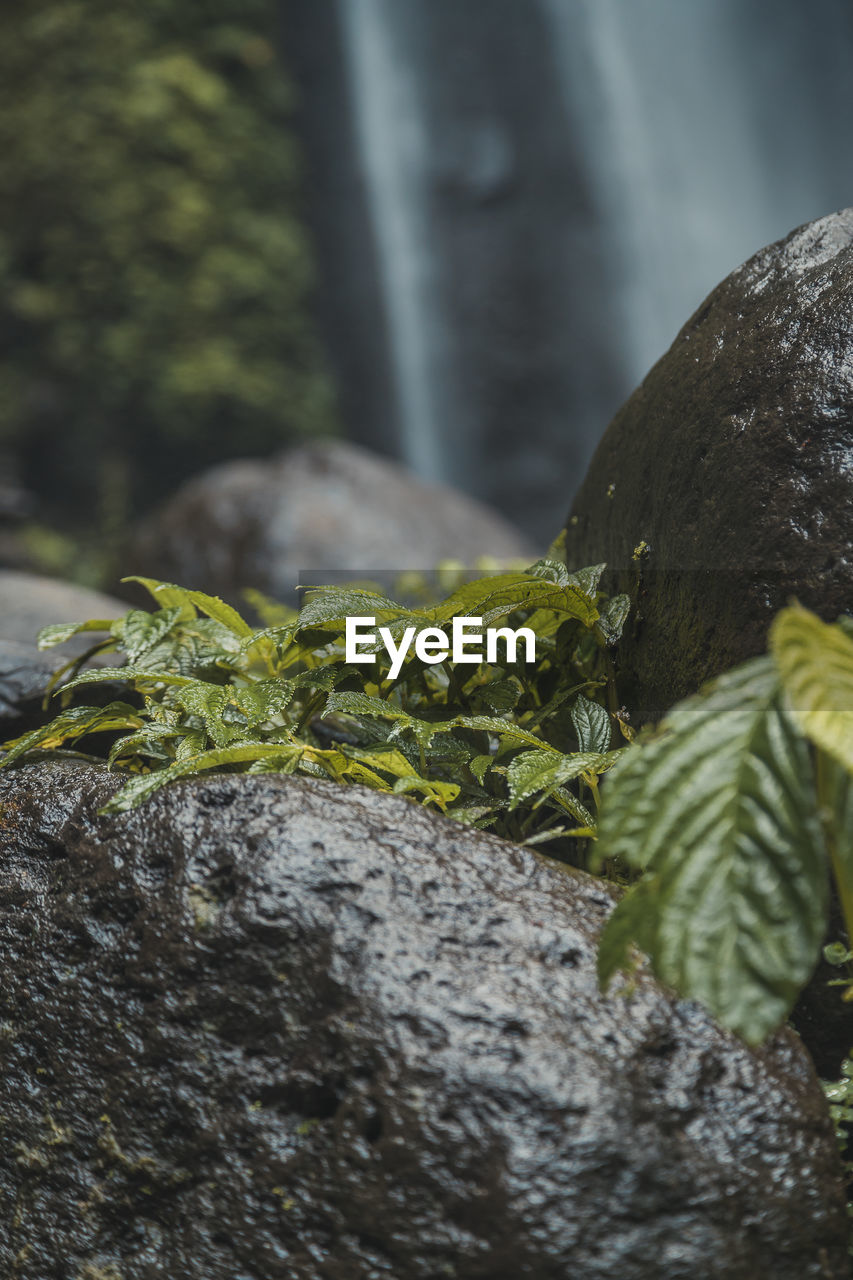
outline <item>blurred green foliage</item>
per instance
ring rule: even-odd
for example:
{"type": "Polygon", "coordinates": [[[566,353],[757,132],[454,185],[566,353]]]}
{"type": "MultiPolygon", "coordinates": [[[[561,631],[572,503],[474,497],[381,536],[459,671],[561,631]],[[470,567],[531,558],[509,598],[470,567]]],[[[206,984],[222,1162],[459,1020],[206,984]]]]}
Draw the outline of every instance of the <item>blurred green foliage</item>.
{"type": "Polygon", "coordinates": [[[188,473],[222,457],[271,449],[297,436],[329,431],[333,420],[331,396],[308,314],[312,265],[299,219],[298,167],[291,126],[291,91],[280,57],[274,0],[151,0],[143,6],[124,0],[28,0],[0,11],[0,449],[18,459],[25,481],[60,523],[91,527],[97,511],[118,501],[130,511],[158,497],[188,473]]]}

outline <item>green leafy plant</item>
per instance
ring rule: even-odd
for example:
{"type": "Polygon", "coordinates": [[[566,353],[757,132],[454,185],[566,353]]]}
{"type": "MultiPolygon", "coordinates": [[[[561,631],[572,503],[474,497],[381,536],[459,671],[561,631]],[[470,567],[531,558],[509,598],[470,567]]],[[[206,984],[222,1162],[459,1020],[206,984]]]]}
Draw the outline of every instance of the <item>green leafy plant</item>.
{"type": "MultiPolygon", "coordinates": [[[[841,1153],[848,1186],[853,1185],[853,1145],[850,1140],[853,1129],[853,1050],[842,1062],[839,1079],[822,1082],[841,1153]]],[[[848,1213],[853,1219],[853,1205],[848,1204],[848,1213]]],[[[853,1254],[853,1238],[849,1249],[853,1254]]]]}
{"type": "Polygon", "coordinates": [[[618,905],[603,932],[598,969],[604,986],[620,968],[629,967],[632,942],[649,957],[654,973],[685,995],[695,997],[748,1042],[758,1043],[785,1018],[816,965],[826,930],[831,879],[840,900],[848,933],[853,937],[853,625],[847,618],[828,625],[806,609],[794,605],[778,614],[770,633],[770,655],[743,664],[675,707],[659,727],[625,753],[607,788],[595,859],[617,858],[641,877],[618,905]]]}
{"type": "MultiPolygon", "coordinates": [[[[204,5],[158,0],[140,6],[95,0],[39,0],[0,11],[0,315],[5,341],[0,366],[0,447],[18,457],[26,484],[46,503],[45,514],[82,538],[88,560],[94,553],[86,538],[95,508],[110,508],[118,491],[132,513],[168,492],[180,478],[235,452],[258,453],[335,427],[331,393],[310,315],[311,251],[301,224],[299,162],[293,131],[292,89],[282,58],[280,8],[271,0],[205,0],[204,5]]],[[[104,509],[97,533],[108,535],[112,512],[104,509]]],[[[45,543],[49,530],[37,526],[32,539],[45,543]]]]}
{"type": "Polygon", "coordinates": [[[608,655],[627,616],[627,598],[604,599],[597,588],[603,565],[570,573],[555,552],[523,572],[499,573],[460,584],[442,601],[409,607],[362,587],[328,587],[314,590],[297,616],[254,596],[270,622],[257,630],[219,598],[142,578],[157,608],[131,610],[121,618],[45,628],[39,642],[47,648],[81,633],[103,633],[88,654],[122,654],[127,665],[82,670],[82,659],[63,669],[58,695],[64,705],[49,723],[7,744],[3,766],[34,753],[75,747],[94,734],[111,734],[108,762],[125,780],[105,811],[127,810],[172,780],[216,769],[308,774],[409,796],[470,824],[491,828],[519,842],[546,844],[549,852],[577,861],[595,834],[600,780],[620,754],[612,742],[619,720],[608,655]],[[426,663],[411,652],[392,679],[390,657],[378,643],[370,666],[346,662],[346,618],[371,615],[394,636],[448,625],[454,617],[481,617],[484,625],[525,625],[536,634],[537,662],[531,665],[504,649],[500,661],[426,663]],[[126,686],[126,696],[105,706],[71,705],[70,696],[89,686],[117,680],[126,686]]]}

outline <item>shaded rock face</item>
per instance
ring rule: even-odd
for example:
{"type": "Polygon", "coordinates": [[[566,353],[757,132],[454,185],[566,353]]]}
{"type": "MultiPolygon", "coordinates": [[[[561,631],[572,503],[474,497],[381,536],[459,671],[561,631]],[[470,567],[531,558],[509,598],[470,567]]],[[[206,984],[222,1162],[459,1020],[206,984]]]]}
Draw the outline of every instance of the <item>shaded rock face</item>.
{"type": "MultiPolygon", "coordinates": [[[[56,649],[40,652],[36,646],[36,637],[40,628],[54,623],[83,621],[93,618],[115,618],[126,612],[127,605],[104,594],[61,581],[21,572],[0,570],[0,742],[43,722],[41,706],[46,686],[57,668],[88,649],[97,636],[76,637],[56,649]]],[[[90,702],[115,696],[115,688],[97,686],[85,694],[90,702]]]]}
{"type": "Polygon", "coordinates": [[[680,332],[673,345],[611,423],[569,516],[567,543],[569,563],[608,562],[621,588],[639,592],[639,614],[620,651],[623,697],[640,718],[654,718],[710,676],[763,650],[771,616],[794,595],[828,620],[853,607],[853,553],[850,518],[853,495],[853,210],[846,210],[805,226],[761,252],[722,282],[680,332]],[[631,553],[643,540],[650,550],[634,560],[631,553]]]}
{"type": "Polygon", "coordinates": [[[594,975],[595,938],[612,900],[602,884],[390,796],[279,776],[200,779],[161,794],[131,816],[95,817],[116,781],[100,769],[65,761],[0,773],[0,932],[4,969],[0,1046],[0,1199],[2,1272],[26,1280],[116,1272],[125,1280],[165,1276],[191,1280],[520,1280],[679,1280],[685,1278],[825,1280],[846,1275],[843,1194],[830,1122],[808,1058],[790,1033],[755,1055],[719,1031],[695,1005],[675,1002],[642,975],[633,1001],[600,998],[594,975]]]}
{"type": "Polygon", "coordinates": [[[0,566],[21,569],[29,567],[30,555],[25,540],[21,536],[21,530],[27,519],[33,516],[36,505],[32,494],[22,488],[18,469],[14,459],[0,449],[0,566]]]}
{"type": "Polygon", "coordinates": [[[208,471],[180,490],[141,530],[129,555],[134,571],[211,592],[239,602],[241,590],[251,586],[281,600],[291,600],[299,572],[324,569],[360,572],[388,569],[430,568],[449,557],[470,565],[479,557],[536,559],[536,551],[519,532],[486,507],[455,491],[421,482],[395,464],[348,444],[335,443],[303,446],[266,461],[235,461],[208,471]]]}

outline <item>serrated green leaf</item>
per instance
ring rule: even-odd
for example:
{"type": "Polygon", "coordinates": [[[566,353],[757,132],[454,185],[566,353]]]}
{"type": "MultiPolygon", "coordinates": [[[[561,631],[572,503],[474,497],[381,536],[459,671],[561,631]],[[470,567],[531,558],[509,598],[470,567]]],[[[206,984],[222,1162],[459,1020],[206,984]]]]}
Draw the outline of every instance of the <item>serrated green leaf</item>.
{"type": "Polygon", "coordinates": [[[601,563],[592,566],[588,566],[569,575],[569,582],[577,587],[587,596],[594,600],[598,592],[602,574],[606,568],[606,564],[601,563]]]}
{"type": "Polygon", "coordinates": [[[148,669],[144,667],[127,665],[122,667],[103,667],[82,673],[74,679],[63,685],[60,691],[65,692],[84,685],[116,681],[127,683],[137,681],[143,684],[185,685],[193,683],[192,678],[161,670],[148,669]]]}
{"type": "Polygon", "coordinates": [[[240,665],[239,642],[232,632],[212,618],[197,618],[190,621],[182,620],[170,635],[140,655],[135,664],[139,668],[164,670],[192,678],[204,678],[217,671],[232,671],[240,665]]]}
{"type": "Polygon", "coordinates": [[[173,700],[190,715],[197,717],[203,721],[206,732],[216,747],[225,747],[233,740],[241,736],[241,727],[224,722],[223,712],[229,697],[229,691],[222,686],[210,685],[198,680],[176,688],[173,700]]]}
{"type": "Polygon", "coordinates": [[[477,715],[473,716],[459,716],[451,723],[457,726],[477,730],[484,730],[494,735],[518,742],[523,742],[529,745],[560,756],[563,754],[540,738],[520,726],[509,721],[494,717],[477,715]]]}
{"type": "Polygon", "coordinates": [[[268,641],[272,643],[279,649],[285,649],[291,644],[298,629],[298,622],[294,620],[285,624],[274,624],[254,632],[240,642],[240,653],[247,653],[254,647],[268,641]]]}
{"type": "Polygon", "coordinates": [[[131,664],[137,663],[141,655],[152,649],[166,636],[181,617],[181,608],[173,607],[155,613],[139,610],[132,610],[112,624],[111,633],[120,642],[123,649],[127,654],[131,664]]]}
{"type": "Polygon", "coordinates": [[[489,682],[476,688],[471,697],[478,703],[482,703],[486,710],[494,712],[507,712],[512,710],[520,699],[521,689],[518,683],[510,678],[489,682]]]}
{"type": "Polygon", "coordinates": [[[270,679],[251,683],[244,687],[230,688],[230,695],[242,712],[250,728],[267,721],[280,714],[289,704],[298,685],[296,680],[270,679]]]}
{"type": "Polygon", "coordinates": [[[468,763],[471,772],[480,784],[483,785],[486,773],[494,762],[493,757],[486,755],[475,755],[468,763]]]}
{"type": "Polygon", "coordinates": [[[174,584],[164,582],[151,578],[133,575],[121,579],[123,583],[135,582],[143,586],[152,596],[159,608],[168,608],[177,607],[181,609],[181,615],[183,619],[190,620],[196,617],[196,611],[190,600],[190,592],[174,584]]]}
{"type": "Polygon", "coordinates": [[[304,744],[300,743],[283,744],[278,755],[270,756],[253,762],[248,769],[249,774],[274,772],[289,775],[297,771],[304,753],[304,744]]]}
{"type": "Polygon", "coordinates": [[[223,748],[200,753],[167,768],[148,774],[135,776],[118,791],[98,812],[103,815],[116,814],[136,807],[156,791],[170,782],[233,764],[245,764],[281,755],[286,749],[283,744],[259,743],[239,743],[223,748]]]}
{"type": "Polygon", "coordinates": [[[109,769],[121,757],[138,753],[159,758],[165,758],[158,744],[181,735],[181,729],[167,725],[148,723],[142,729],[124,736],[115,742],[107,756],[107,765],[109,769]]]}
{"type": "Polygon", "coordinates": [[[395,794],[406,794],[414,792],[424,796],[424,801],[433,803],[445,813],[448,805],[460,795],[460,788],[458,784],[439,781],[432,781],[415,774],[411,774],[407,777],[399,778],[394,784],[392,789],[395,794]]]}
{"type": "Polygon", "coordinates": [[[208,748],[208,735],[204,729],[187,729],[185,724],[184,729],[184,735],[179,742],[176,748],[175,755],[176,762],[187,761],[200,755],[208,748]]]}
{"type": "Polygon", "coordinates": [[[799,606],[782,609],[770,628],[770,647],[795,719],[806,736],[853,773],[853,641],[839,625],[825,624],[813,613],[799,606]]]}
{"type": "Polygon", "coordinates": [[[598,752],[587,752],[564,754],[551,751],[531,750],[522,752],[509,763],[507,772],[510,806],[513,810],[523,801],[543,791],[549,791],[586,772],[597,773],[603,772],[614,763],[613,758],[598,752]]]}
{"type": "Polygon", "coordinates": [[[142,722],[137,709],[123,702],[114,702],[105,707],[79,706],[66,709],[53,719],[50,723],[3,744],[5,754],[0,762],[0,767],[6,767],[33,749],[50,750],[60,747],[65,741],[74,741],[90,733],[140,728],[142,722]]]}
{"type": "Polygon", "coordinates": [[[186,594],[188,600],[199,610],[241,639],[245,639],[253,635],[253,629],[241,616],[237,610],[218,597],[209,595],[197,590],[190,590],[186,594]]]}
{"type": "Polygon", "coordinates": [[[571,708],[570,716],[576,732],[580,751],[605,752],[609,750],[611,743],[611,723],[609,714],[604,707],[580,694],[571,708]]]}
{"type": "Polygon", "coordinates": [[[545,557],[531,564],[525,571],[528,576],[544,578],[561,586],[567,585],[570,581],[571,577],[564,561],[550,557],[545,557]]]}
{"type": "Polygon", "coordinates": [[[647,867],[643,880],[627,894],[603,933],[601,970],[604,980],[620,965],[630,936],[648,953],[655,973],[683,994],[700,1000],[725,1024],[751,1043],[757,1043],[783,1020],[815,964],[826,923],[827,871],[808,748],[787,714],[773,663],[764,657],[745,664],[673,709],[652,741],[626,749],[607,786],[599,829],[598,862],[614,857],[633,868],[647,867]]]}
{"type": "Polygon", "coordinates": [[[552,794],[552,798],[558,803],[578,821],[582,824],[581,830],[591,832],[593,836],[597,836],[597,824],[592,814],[572,792],[566,786],[559,786],[552,794]]]}
{"type": "Polygon", "coordinates": [[[457,616],[480,616],[485,627],[518,610],[554,610],[577,618],[590,627],[599,617],[594,601],[577,582],[562,587],[547,580],[523,574],[513,573],[478,579],[463,585],[445,601],[428,611],[436,625],[440,625],[457,616]]]}
{"type": "Polygon", "coordinates": [[[342,712],[350,715],[387,718],[397,720],[408,721],[412,718],[398,706],[388,701],[354,691],[334,691],[329,693],[323,715],[335,712],[342,712]]]}
{"type": "Polygon", "coordinates": [[[37,645],[40,650],[45,650],[64,642],[78,634],[88,632],[105,632],[109,633],[114,621],[100,619],[76,623],[58,624],[49,625],[40,629],[37,636],[37,645]]]}
{"type": "Polygon", "coordinates": [[[410,619],[423,623],[423,615],[373,591],[343,587],[326,587],[318,589],[305,603],[299,613],[298,630],[344,623],[347,616],[374,616],[377,620],[377,626],[391,618],[410,619]]]}
{"type": "Polygon", "coordinates": [[[393,748],[382,750],[368,750],[350,747],[345,747],[343,751],[347,761],[344,772],[351,773],[353,765],[367,766],[375,770],[382,770],[390,773],[397,778],[410,776],[412,772],[411,764],[401,752],[393,748]]]}
{"type": "Polygon", "coordinates": [[[626,622],[630,614],[631,604],[630,597],[624,593],[611,598],[601,610],[599,625],[608,645],[612,645],[618,642],[621,637],[626,622]]]}

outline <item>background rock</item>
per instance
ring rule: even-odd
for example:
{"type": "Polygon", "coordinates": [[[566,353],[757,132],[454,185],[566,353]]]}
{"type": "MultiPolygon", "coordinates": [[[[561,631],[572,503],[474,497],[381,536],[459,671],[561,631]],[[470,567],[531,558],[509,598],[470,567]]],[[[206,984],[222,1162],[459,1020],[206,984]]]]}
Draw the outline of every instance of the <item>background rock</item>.
{"type": "Polygon", "coordinates": [[[0,1052],[0,1213],[10,1233],[0,1238],[2,1272],[25,1280],[115,1273],[128,1280],[164,1275],[185,1280],[440,1280],[567,1280],[696,1280],[832,1280],[846,1275],[846,1227],[837,1153],[822,1096],[803,1048],[786,1032],[757,1054],[722,1034],[694,1004],[677,1003],[642,975],[633,1001],[600,998],[594,974],[595,938],[612,900],[603,884],[389,796],[285,776],[208,778],[167,790],[134,814],[99,820],[94,813],[116,784],[104,771],[67,761],[0,773],[0,941],[4,958],[0,1052]]]}
{"type": "Polygon", "coordinates": [[[7,453],[0,449],[0,568],[24,569],[29,567],[31,554],[21,533],[27,519],[33,516],[36,506],[34,496],[23,488],[14,459],[7,453]]]}
{"type": "MultiPolygon", "coordinates": [[[[122,616],[127,610],[127,605],[114,597],[72,583],[22,572],[0,570],[0,640],[35,646],[37,634],[42,627],[55,623],[78,622],[96,618],[109,619],[122,616]]],[[[85,635],[74,638],[63,645],[60,652],[67,657],[81,653],[91,646],[94,637],[85,635]]]]}
{"type": "MultiPolygon", "coordinates": [[[[47,684],[56,670],[74,657],[85,652],[99,636],[91,634],[77,637],[54,649],[39,652],[36,645],[36,636],[41,628],[54,623],[83,621],[93,618],[111,619],[125,614],[128,605],[107,595],[65,582],[20,572],[0,570],[0,743],[43,722],[42,701],[47,684]]],[[[116,696],[115,686],[98,686],[86,690],[86,701],[95,704],[116,696]]],[[[116,663],[118,659],[112,655],[103,662],[116,663]]]]}
{"type": "Polygon", "coordinates": [[[793,596],[829,620],[852,607],[853,589],[850,513],[853,500],[853,210],[848,209],[803,227],[763,251],[722,282],[680,332],[673,345],[611,423],[573,507],[568,528],[568,559],[576,565],[607,560],[620,587],[638,593],[640,609],[620,649],[621,693],[630,710],[642,719],[654,718],[709,677],[765,648],[766,631],[773,614],[793,596]],[[632,559],[633,550],[644,540],[649,552],[632,559]]]}
{"type": "Polygon", "coordinates": [[[470,565],[479,557],[535,559],[538,552],[518,531],[485,506],[453,490],[421,482],[395,464],[352,445],[335,443],[301,446],[267,461],[242,460],[211,469],[184,487],[140,531],[129,556],[135,572],[211,592],[239,603],[241,591],[249,586],[281,600],[291,600],[300,570],[346,570],[358,573],[380,570],[431,569],[441,560],[454,559],[470,565]]]}

